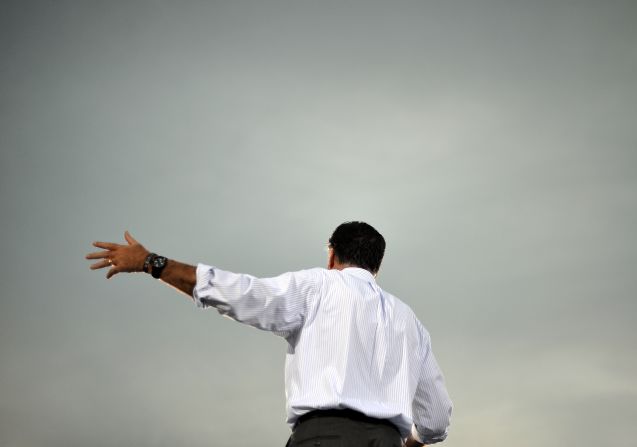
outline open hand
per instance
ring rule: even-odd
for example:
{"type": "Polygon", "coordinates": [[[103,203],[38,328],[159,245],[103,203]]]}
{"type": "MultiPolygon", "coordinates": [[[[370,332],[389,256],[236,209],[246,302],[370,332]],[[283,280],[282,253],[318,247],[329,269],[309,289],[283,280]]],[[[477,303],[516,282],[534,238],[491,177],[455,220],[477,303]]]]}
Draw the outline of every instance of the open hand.
{"type": "Polygon", "coordinates": [[[90,269],[94,270],[109,267],[110,268],[105,277],[109,279],[116,274],[122,272],[142,272],[145,260],[149,252],[126,231],[124,235],[127,242],[125,245],[107,242],[94,242],[93,246],[104,249],[104,251],[95,252],[87,254],[85,259],[103,259],[91,265],[90,269]]]}

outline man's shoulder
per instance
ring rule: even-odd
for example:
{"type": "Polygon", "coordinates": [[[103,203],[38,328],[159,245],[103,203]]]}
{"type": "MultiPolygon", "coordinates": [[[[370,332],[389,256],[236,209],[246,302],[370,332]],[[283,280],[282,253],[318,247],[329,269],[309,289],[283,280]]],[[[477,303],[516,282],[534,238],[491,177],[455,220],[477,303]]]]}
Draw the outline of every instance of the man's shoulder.
{"type": "Polygon", "coordinates": [[[415,318],[415,314],[410,306],[394,294],[383,288],[379,286],[382,293],[386,300],[388,300],[392,302],[396,309],[403,313],[414,316],[415,318]]]}
{"type": "Polygon", "coordinates": [[[386,297],[390,299],[393,304],[396,314],[400,315],[403,320],[411,322],[416,329],[425,337],[429,337],[429,334],[427,330],[424,325],[418,317],[412,307],[393,294],[383,289],[381,289],[386,297]]]}
{"type": "Polygon", "coordinates": [[[311,276],[318,277],[324,275],[324,272],[328,270],[318,267],[311,267],[313,268],[308,268],[292,271],[286,272],[281,275],[302,276],[311,276]]]}

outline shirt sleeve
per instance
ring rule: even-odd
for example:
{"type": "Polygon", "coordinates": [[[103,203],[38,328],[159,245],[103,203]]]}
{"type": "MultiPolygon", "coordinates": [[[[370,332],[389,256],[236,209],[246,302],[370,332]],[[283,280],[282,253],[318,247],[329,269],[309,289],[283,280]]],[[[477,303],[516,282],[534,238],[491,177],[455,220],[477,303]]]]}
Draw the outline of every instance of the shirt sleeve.
{"type": "Polygon", "coordinates": [[[431,444],[443,441],[446,437],[452,411],[452,404],[445,386],[444,378],[431,349],[430,336],[425,332],[423,339],[424,345],[424,356],[422,364],[422,369],[413,403],[413,415],[414,423],[412,427],[412,436],[418,441],[425,444],[431,444]]]}
{"type": "Polygon", "coordinates": [[[317,293],[319,277],[315,269],[287,273],[271,278],[257,278],[251,275],[234,273],[203,264],[198,264],[196,272],[197,281],[193,291],[193,297],[197,306],[201,308],[214,307],[221,314],[240,322],[263,330],[275,332],[285,336],[301,327],[306,316],[309,302],[317,293]]]}

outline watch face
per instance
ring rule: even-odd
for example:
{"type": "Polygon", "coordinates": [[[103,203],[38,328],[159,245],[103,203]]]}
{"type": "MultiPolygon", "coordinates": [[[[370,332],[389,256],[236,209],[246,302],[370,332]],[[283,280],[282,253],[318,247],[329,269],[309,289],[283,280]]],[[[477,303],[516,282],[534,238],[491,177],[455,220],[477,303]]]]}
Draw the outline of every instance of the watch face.
{"type": "Polygon", "coordinates": [[[159,268],[164,267],[164,266],[166,263],[166,258],[162,256],[157,256],[153,261],[153,266],[159,268]]]}

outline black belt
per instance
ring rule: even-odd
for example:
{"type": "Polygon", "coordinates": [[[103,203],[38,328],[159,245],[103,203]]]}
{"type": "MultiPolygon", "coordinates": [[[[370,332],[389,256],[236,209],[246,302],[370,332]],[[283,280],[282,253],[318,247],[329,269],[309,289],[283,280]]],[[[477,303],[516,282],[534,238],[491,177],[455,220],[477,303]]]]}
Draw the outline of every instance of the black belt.
{"type": "Polygon", "coordinates": [[[360,412],[349,409],[329,409],[327,410],[314,410],[299,417],[295,424],[294,428],[298,427],[301,424],[311,419],[326,417],[333,417],[344,418],[350,420],[388,426],[396,430],[398,430],[396,426],[387,419],[381,419],[370,417],[360,412]]]}

